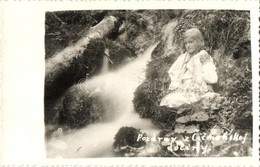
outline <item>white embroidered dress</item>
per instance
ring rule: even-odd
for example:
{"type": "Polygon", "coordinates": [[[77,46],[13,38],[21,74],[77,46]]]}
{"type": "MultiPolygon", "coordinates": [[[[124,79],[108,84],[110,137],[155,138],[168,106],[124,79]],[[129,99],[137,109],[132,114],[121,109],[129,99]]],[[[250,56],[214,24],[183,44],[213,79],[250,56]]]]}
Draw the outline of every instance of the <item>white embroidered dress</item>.
{"type": "Polygon", "coordinates": [[[206,97],[212,97],[217,94],[213,92],[209,89],[211,84],[217,83],[218,78],[213,60],[209,54],[205,50],[201,50],[200,52],[195,55],[191,57],[187,52],[179,56],[168,72],[169,76],[170,76],[171,82],[169,87],[170,93],[165,96],[161,101],[160,106],[166,106],[172,108],[178,108],[184,104],[191,104],[196,102],[206,97]]]}

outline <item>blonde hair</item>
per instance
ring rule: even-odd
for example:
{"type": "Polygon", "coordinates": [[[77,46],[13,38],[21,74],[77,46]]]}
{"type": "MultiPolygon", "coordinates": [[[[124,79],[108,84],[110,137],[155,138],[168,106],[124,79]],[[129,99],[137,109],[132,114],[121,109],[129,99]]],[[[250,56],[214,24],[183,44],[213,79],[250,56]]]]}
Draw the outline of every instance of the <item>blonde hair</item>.
{"type": "Polygon", "coordinates": [[[183,37],[184,35],[184,39],[190,37],[196,40],[200,41],[201,47],[205,46],[204,45],[204,40],[203,36],[201,32],[198,28],[191,28],[185,31],[183,37]]]}

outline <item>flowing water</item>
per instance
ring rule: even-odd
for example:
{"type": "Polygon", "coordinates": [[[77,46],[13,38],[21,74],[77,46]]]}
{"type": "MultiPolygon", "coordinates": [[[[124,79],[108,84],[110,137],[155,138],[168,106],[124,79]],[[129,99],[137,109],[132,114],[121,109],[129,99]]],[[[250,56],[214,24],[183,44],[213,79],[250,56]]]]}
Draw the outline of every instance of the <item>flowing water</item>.
{"type": "Polygon", "coordinates": [[[103,63],[102,61],[103,65],[102,63],[101,73],[105,73],[108,72],[109,66],[109,61],[108,57],[104,56],[103,59],[103,63]]]}
{"type": "MultiPolygon", "coordinates": [[[[51,158],[73,158],[96,157],[108,157],[115,156],[112,149],[115,135],[122,126],[131,126],[143,130],[151,130],[156,129],[148,119],[141,119],[138,114],[134,110],[132,101],[133,99],[135,90],[145,78],[145,70],[147,62],[150,60],[151,54],[156,45],[153,45],[135,60],[123,66],[118,71],[108,72],[102,71],[102,73],[92,79],[81,84],[81,88],[94,86],[97,92],[101,90],[105,105],[107,105],[106,120],[99,123],[91,124],[84,128],[62,136],[62,131],[60,128],[60,135],[55,136],[48,140],[46,144],[47,150],[47,156],[51,158]]],[[[107,60],[103,61],[107,63],[107,60]]],[[[102,69],[108,69],[106,67],[102,69]]]]}

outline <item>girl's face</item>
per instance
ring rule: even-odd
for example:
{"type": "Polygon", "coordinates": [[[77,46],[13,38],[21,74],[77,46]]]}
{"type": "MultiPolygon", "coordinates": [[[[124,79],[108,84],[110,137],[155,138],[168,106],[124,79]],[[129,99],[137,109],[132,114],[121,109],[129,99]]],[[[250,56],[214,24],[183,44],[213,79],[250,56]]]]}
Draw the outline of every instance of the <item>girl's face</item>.
{"type": "Polygon", "coordinates": [[[184,40],[184,44],[186,49],[188,53],[192,55],[195,54],[200,50],[201,46],[201,41],[199,40],[197,40],[191,37],[186,37],[184,40]]]}

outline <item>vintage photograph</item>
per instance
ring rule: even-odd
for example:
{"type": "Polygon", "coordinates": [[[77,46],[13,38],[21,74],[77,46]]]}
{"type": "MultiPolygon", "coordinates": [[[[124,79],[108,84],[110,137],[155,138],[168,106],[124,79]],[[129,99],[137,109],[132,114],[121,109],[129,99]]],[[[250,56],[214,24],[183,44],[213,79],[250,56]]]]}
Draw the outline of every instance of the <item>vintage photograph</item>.
{"type": "Polygon", "coordinates": [[[44,102],[45,146],[47,158],[92,158],[117,157],[252,157],[253,133],[252,90],[251,43],[251,19],[249,10],[176,10],[75,10],[49,11],[45,12],[45,27],[44,41],[45,57],[44,102]]]}

